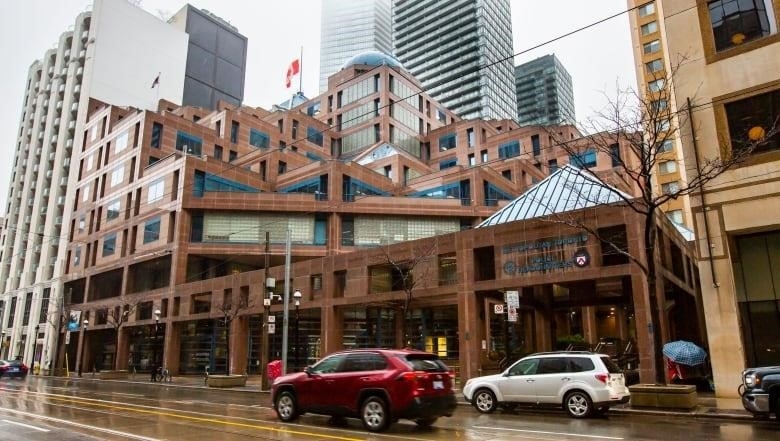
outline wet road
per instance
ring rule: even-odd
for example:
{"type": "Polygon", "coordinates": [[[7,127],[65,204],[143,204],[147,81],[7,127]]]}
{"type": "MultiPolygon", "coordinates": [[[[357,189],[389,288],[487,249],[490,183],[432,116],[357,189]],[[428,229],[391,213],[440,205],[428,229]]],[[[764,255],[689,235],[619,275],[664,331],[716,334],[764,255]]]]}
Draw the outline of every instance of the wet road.
{"type": "Polygon", "coordinates": [[[271,408],[268,394],[179,387],[157,384],[145,384],[86,380],[82,381],[43,377],[23,381],[0,378],[0,440],[67,440],[342,440],[461,440],[468,441],[533,440],[662,440],[666,441],[735,440],[775,441],[780,439],[780,422],[734,421],[718,419],[669,418],[659,416],[615,414],[599,419],[573,420],[560,411],[525,411],[481,415],[468,406],[460,406],[453,418],[442,418],[431,429],[420,429],[410,422],[401,421],[382,434],[368,434],[357,420],[350,420],[346,426],[332,427],[326,417],[304,416],[295,424],[280,424],[271,408]]]}

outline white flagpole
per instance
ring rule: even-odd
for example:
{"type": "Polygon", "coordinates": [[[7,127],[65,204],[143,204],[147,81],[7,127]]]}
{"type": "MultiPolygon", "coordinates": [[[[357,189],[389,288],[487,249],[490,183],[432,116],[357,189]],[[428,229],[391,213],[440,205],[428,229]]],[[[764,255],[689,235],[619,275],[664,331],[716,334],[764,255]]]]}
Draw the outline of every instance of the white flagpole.
{"type": "Polygon", "coordinates": [[[302,45],[300,50],[299,67],[299,93],[303,94],[302,93],[302,87],[303,67],[303,55],[302,57],[303,50],[302,45]]]}

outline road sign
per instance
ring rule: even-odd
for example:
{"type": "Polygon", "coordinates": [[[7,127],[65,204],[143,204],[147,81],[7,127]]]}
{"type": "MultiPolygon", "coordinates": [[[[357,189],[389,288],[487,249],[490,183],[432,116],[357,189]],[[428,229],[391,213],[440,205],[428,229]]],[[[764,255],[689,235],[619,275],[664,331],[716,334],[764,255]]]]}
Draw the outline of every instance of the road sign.
{"type": "Polygon", "coordinates": [[[68,345],[70,342],[70,338],[71,332],[67,331],[69,332],[66,332],[65,343],[65,345],[68,345]]]}
{"type": "Polygon", "coordinates": [[[275,334],[275,323],[269,323],[268,326],[268,334],[275,334]]]}
{"type": "Polygon", "coordinates": [[[518,320],[517,308],[513,307],[509,307],[508,310],[507,320],[510,322],[517,322],[518,320]]]}
{"type": "Polygon", "coordinates": [[[268,318],[268,323],[275,323],[275,316],[273,315],[269,315],[268,318]]]}
{"type": "Polygon", "coordinates": [[[505,296],[506,294],[506,302],[508,307],[511,308],[519,308],[519,292],[517,291],[506,291],[505,296]]]}
{"type": "Polygon", "coordinates": [[[497,314],[504,314],[504,305],[502,304],[494,304],[494,313],[497,314]]]}

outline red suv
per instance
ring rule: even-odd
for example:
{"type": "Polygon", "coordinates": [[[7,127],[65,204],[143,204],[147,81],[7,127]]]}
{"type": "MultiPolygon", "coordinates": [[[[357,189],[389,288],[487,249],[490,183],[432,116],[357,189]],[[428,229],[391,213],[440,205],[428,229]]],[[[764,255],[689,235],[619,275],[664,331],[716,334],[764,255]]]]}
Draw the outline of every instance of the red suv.
{"type": "Polygon", "coordinates": [[[282,376],[274,380],[272,387],[272,404],[279,418],[286,423],[305,413],[313,413],[341,417],[360,418],[365,428],[373,432],[379,432],[401,418],[414,420],[419,426],[430,426],[441,416],[451,416],[457,405],[453,389],[453,375],[448,368],[436,355],[412,350],[363,349],[338,352],[330,355],[302,372],[282,376]]]}

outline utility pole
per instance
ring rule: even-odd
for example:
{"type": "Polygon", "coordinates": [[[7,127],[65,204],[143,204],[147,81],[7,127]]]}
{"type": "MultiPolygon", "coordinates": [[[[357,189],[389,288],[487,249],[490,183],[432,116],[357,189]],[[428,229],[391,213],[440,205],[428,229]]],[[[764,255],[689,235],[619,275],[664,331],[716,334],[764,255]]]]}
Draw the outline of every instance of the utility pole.
{"type": "Polygon", "coordinates": [[[261,390],[269,390],[270,386],[267,375],[267,366],[269,362],[269,336],[268,327],[269,323],[268,318],[270,311],[270,298],[268,294],[268,287],[267,287],[270,245],[269,231],[265,233],[264,273],[262,285],[262,291],[264,310],[263,324],[261,327],[261,343],[260,356],[261,390]]]}

